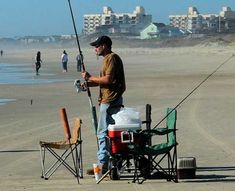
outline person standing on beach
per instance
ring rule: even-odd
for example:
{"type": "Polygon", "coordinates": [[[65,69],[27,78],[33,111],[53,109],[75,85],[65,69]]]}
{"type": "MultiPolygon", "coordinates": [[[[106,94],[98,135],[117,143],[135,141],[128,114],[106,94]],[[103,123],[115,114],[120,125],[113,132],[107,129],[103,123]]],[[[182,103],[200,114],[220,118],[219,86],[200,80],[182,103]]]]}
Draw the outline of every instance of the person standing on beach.
{"type": "MultiPolygon", "coordinates": [[[[108,164],[110,155],[108,151],[108,147],[106,137],[107,137],[108,127],[109,124],[113,123],[113,119],[112,119],[111,115],[118,112],[118,110],[109,112],[110,115],[107,115],[107,110],[112,107],[119,106],[123,104],[123,98],[122,96],[126,89],[124,70],[123,63],[121,59],[117,54],[113,53],[111,49],[112,45],[111,39],[107,36],[101,36],[94,41],[89,44],[95,48],[96,55],[104,57],[100,71],[100,76],[93,76],[86,71],[82,71],[82,77],[87,81],[86,85],[89,87],[99,86],[99,93],[100,91],[98,102],[99,100],[100,109],[97,132],[98,144],[99,147],[97,155],[98,155],[98,163],[103,165],[102,170],[103,175],[108,169],[108,164]]],[[[93,168],[86,171],[89,175],[93,173],[93,168]]]]}
{"type": "Polygon", "coordinates": [[[82,70],[82,59],[83,61],[82,55],[78,54],[76,58],[77,64],[77,72],[81,72],[82,70]]]}
{"type": "Polygon", "coordinates": [[[67,72],[69,70],[67,70],[68,56],[65,50],[64,50],[61,56],[61,60],[62,64],[63,72],[67,72]]]}
{"type": "Polygon", "coordinates": [[[0,51],[1,56],[3,56],[3,50],[0,51]]]}
{"type": "Polygon", "coordinates": [[[41,53],[39,50],[36,55],[36,60],[35,58],[36,62],[35,63],[36,75],[39,75],[39,70],[41,67],[42,60],[41,59],[41,53]]]}

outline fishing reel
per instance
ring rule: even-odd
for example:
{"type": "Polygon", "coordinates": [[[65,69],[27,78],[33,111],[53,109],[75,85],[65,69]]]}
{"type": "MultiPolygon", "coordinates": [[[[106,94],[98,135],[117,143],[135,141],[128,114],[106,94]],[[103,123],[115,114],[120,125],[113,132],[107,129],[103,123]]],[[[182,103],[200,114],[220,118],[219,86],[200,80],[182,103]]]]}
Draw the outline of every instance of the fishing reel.
{"type": "Polygon", "coordinates": [[[79,93],[83,91],[86,91],[86,87],[82,85],[81,81],[78,79],[77,78],[74,82],[74,85],[76,89],[77,93],[79,93]]]}

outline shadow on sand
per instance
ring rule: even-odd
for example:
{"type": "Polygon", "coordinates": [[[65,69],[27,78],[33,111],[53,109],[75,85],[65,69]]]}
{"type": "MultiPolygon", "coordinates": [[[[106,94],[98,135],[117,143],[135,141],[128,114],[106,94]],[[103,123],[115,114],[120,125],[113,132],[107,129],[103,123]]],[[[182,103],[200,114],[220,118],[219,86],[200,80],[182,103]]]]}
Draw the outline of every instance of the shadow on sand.
{"type": "Polygon", "coordinates": [[[221,166],[217,167],[197,167],[197,174],[195,178],[193,179],[181,179],[181,182],[202,182],[235,182],[235,166],[221,166]]]}
{"type": "Polygon", "coordinates": [[[24,150],[20,149],[22,150],[0,150],[0,154],[3,153],[17,153],[30,152],[39,152],[39,149],[32,149],[24,150]]]}

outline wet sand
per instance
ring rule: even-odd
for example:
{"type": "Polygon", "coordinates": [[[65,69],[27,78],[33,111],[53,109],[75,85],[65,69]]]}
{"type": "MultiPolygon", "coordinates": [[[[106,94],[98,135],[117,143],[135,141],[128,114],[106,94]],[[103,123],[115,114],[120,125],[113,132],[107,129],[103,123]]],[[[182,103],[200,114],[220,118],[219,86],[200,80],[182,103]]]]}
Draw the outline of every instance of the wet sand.
{"type": "MultiPolygon", "coordinates": [[[[169,48],[150,49],[146,48],[121,48],[114,47],[113,51],[118,53],[124,61],[127,84],[127,90],[124,96],[126,107],[136,107],[140,112],[144,121],[146,103],[152,105],[152,126],[158,123],[165,115],[166,107],[174,107],[222,63],[227,62],[177,108],[178,114],[177,122],[178,153],[178,157],[196,157],[198,169],[196,179],[188,180],[180,180],[177,184],[161,180],[148,180],[141,185],[131,183],[131,180],[123,179],[119,181],[104,181],[96,185],[94,177],[86,175],[80,181],[80,185],[76,184],[76,179],[62,167],[47,181],[40,178],[41,172],[39,149],[39,140],[64,140],[63,130],[59,115],[59,109],[65,106],[70,124],[76,116],[83,120],[82,128],[84,171],[96,163],[96,140],[91,127],[91,117],[88,99],[86,93],[77,94],[73,84],[74,79],[80,78],[80,74],[76,72],[75,58],[78,51],[74,48],[66,49],[69,55],[68,73],[62,73],[60,58],[63,48],[41,48],[43,62],[41,70],[41,75],[35,78],[35,83],[25,84],[1,84],[0,98],[17,100],[0,106],[0,167],[0,189],[5,191],[22,190],[36,191],[43,190],[53,191],[66,190],[129,190],[214,190],[233,190],[235,186],[235,162],[234,120],[235,112],[234,108],[235,102],[235,56],[226,62],[235,52],[231,47],[208,47],[197,46],[193,47],[169,48]],[[44,73],[54,74],[48,78],[67,80],[63,82],[43,84],[36,83],[37,79],[45,79],[44,73]]],[[[38,49],[8,49],[5,56],[0,58],[1,63],[32,63],[32,60],[38,49]]],[[[83,51],[87,71],[97,76],[99,65],[102,59],[97,60],[92,49],[86,47],[83,51]]],[[[92,89],[93,102],[96,104],[98,89],[92,89]]]]}

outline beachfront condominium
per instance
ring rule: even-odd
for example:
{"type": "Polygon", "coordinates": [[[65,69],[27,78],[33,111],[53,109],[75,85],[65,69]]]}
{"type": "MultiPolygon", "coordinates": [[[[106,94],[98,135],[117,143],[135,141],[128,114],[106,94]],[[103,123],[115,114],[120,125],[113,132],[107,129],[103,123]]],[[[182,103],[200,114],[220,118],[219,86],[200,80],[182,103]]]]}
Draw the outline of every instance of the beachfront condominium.
{"type": "Polygon", "coordinates": [[[118,33],[136,33],[140,31],[138,29],[142,28],[148,24],[152,22],[152,15],[146,14],[145,11],[144,7],[140,6],[137,6],[133,13],[114,13],[112,9],[112,8],[106,6],[104,7],[103,8],[103,13],[99,14],[85,14],[84,17],[84,33],[87,34],[91,34],[99,32],[118,33]]]}
{"type": "Polygon", "coordinates": [[[169,17],[171,26],[177,27],[190,33],[211,32],[234,32],[235,28],[235,11],[234,11],[229,7],[222,7],[222,11],[218,14],[200,14],[197,9],[196,7],[189,7],[188,12],[187,14],[183,15],[170,15],[169,17]]]}
{"type": "Polygon", "coordinates": [[[189,32],[190,33],[194,33],[202,29],[204,24],[205,24],[205,20],[213,20],[211,19],[217,17],[217,15],[211,14],[204,15],[200,14],[196,7],[189,7],[188,12],[187,14],[183,15],[171,15],[169,16],[170,20],[170,25],[181,29],[189,32]]]}

